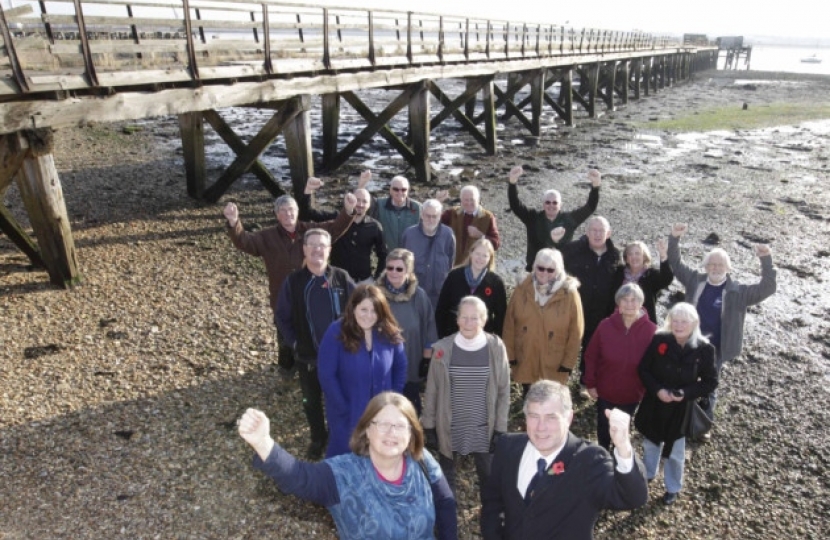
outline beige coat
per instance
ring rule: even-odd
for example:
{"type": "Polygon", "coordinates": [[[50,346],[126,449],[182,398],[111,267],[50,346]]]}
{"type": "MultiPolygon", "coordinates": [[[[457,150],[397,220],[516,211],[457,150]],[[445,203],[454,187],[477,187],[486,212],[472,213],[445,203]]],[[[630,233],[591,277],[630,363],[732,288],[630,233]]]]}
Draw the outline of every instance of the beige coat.
{"type": "Polygon", "coordinates": [[[584,327],[582,308],[578,290],[579,282],[569,276],[562,287],[541,307],[536,301],[533,281],[531,274],[515,290],[509,303],[503,329],[503,338],[510,362],[517,362],[512,368],[512,380],[524,384],[531,384],[541,379],[553,380],[566,384],[571,370],[576,366],[584,327]],[[568,371],[559,371],[560,366],[568,371]]]}

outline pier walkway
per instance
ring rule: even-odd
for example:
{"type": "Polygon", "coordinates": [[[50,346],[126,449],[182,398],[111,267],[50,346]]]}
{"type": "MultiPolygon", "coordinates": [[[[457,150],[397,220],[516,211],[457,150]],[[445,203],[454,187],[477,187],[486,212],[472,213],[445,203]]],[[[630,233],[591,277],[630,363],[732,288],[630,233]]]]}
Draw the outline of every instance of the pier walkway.
{"type": "Polygon", "coordinates": [[[51,142],[56,130],[90,123],[179,115],[189,195],[215,202],[241,174],[252,172],[274,196],[284,191],[258,158],[279,135],[285,139],[294,193],[300,193],[315,169],[311,145],[310,96],[322,96],[322,170],[335,170],[368,140],[379,134],[405,158],[419,181],[430,182],[429,132],[451,117],[490,154],[496,154],[496,111],[519,120],[533,136],[540,134],[542,109],[549,106],[566,125],[574,125],[574,109],[582,108],[593,118],[603,106],[607,110],[688,79],[697,70],[715,68],[718,47],[657,35],[526,22],[500,21],[423,13],[235,0],[94,0],[17,0],[15,7],[0,10],[0,194],[16,179],[37,240],[33,241],[0,203],[0,227],[35,263],[46,267],[54,284],[68,287],[79,280],[74,246],[59,181],[51,156],[51,142]],[[231,106],[253,106],[273,110],[273,116],[247,145],[216,111],[231,106]],[[213,128],[238,156],[220,176],[208,186],[205,163],[204,128],[213,128]],[[366,127],[342,148],[338,147],[340,108],[344,101],[366,121],[366,127]],[[360,99],[360,90],[385,88],[397,94],[382,111],[374,111],[360,99]],[[464,79],[466,90],[457,96],[448,96],[439,84],[446,79],[464,79]],[[410,120],[406,136],[392,132],[388,121],[404,111],[410,120]],[[430,96],[443,107],[436,115],[430,113],[430,96]]]}

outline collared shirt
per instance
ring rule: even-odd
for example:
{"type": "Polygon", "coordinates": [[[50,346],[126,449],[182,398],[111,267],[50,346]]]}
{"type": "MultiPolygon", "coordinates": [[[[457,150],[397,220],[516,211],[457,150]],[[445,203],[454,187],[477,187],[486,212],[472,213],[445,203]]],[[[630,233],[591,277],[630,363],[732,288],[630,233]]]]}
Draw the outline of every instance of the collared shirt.
{"type": "MultiPolygon", "coordinates": [[[[517,489],[523,497],[532,478],[536,475],[538,470],[537,463],[540,458],[546,461],[546,471],[560,454],[567,441],[567,438],[564,443],[547,457],[542,456],[529,439],[527,443],[520,462],[517,478],[517,489]]],[[[616,470],[622,474],[628,474],[633,468],[634,461],[633,456],[633,448],[631,457],[626,459],[621,457],[615,447],[614,454],[616,465],[616,470]]]]}

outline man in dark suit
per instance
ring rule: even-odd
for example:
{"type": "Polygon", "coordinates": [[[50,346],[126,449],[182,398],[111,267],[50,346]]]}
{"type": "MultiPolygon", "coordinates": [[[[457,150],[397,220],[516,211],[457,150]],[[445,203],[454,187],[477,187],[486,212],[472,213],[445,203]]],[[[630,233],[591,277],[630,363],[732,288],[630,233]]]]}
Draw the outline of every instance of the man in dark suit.
{"type": "Polygon", "coordinates": [[[599,511],[605,509],[633,509],[645,505],[648,495],[644,466],[633,452],[629,434],[630,416],[619,410],[608,411],[611,437],[614,447],[614,458],[603,448],[574,436],[568,430],[574,416],[569,388],[554,381],[543,380],[531,385],[525,399],[524,410],[528,432],[504,435],[497,440],[490,477],[482,493],[481,529],[485,540],[536,540],[555,538],[571,540],[590,540],[599,511]]]}

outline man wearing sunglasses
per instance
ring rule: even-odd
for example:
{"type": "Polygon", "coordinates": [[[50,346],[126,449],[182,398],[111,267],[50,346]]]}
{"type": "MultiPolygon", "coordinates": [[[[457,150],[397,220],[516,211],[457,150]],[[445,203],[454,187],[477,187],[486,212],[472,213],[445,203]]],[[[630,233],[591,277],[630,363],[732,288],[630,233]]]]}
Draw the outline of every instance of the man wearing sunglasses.
{"type": "Polygon", "coordinates": [[[390,183],[389,196],[377,199],[371,215],[381,223],[387,252],[402,246],[401,237],[406,229],[419,223],[421,208],[421,204],[409,197],[410,187],[409,181],[404,176],[394,176],[390,183]]]}
{"type": "Polygon", "coordinates": [[[599,200],[599,191],[601,183],[601,175],[597,170],[591,169],[587,172],[591,187],[586,205],[568,212],[561,211],[562,203],[561,194],[556,190],[550,190],[543,192],[543,209],[530,209],[519,200],[517,183],[519,178],[524,172],[521,166],[516,166],[511,169],[509,174],[508,197],[510,209],[525,226],[527,233],[526,271],[531,271],[536,253],[543,248],[560,248],[566,243],[570,242],[577,227],[596,211],[599,200]],[[553,238],[553,230],[562,228],[563,234],[556,239],[553,238]]]}

